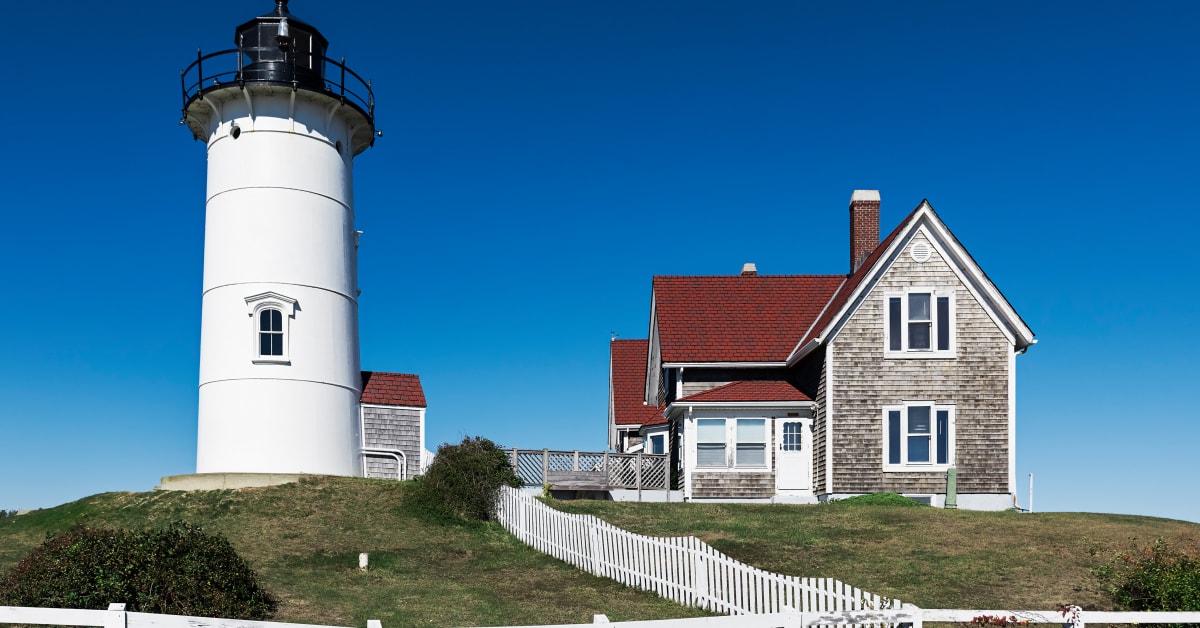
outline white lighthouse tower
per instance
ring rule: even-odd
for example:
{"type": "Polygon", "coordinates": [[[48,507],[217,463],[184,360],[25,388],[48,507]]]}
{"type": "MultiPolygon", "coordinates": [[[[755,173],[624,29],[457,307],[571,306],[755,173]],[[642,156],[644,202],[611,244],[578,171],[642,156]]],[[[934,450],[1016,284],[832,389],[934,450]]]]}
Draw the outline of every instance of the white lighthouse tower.
{"type": "Polygon", "coordinates": [[[207,146],[208,162],[202,308],[197,473],[297,473],[363,475],[359,413],[361,390],[357,312],[357,246],[352,189],[352,159],[372,145],[375,135],[372,87],[342,63],[326,58],[327,42],[318,30],[289,13],[287,0],[279,0],[272,12],[237,26],[234,49],[201,56],[183,73],[184,123],[207,146]]]}

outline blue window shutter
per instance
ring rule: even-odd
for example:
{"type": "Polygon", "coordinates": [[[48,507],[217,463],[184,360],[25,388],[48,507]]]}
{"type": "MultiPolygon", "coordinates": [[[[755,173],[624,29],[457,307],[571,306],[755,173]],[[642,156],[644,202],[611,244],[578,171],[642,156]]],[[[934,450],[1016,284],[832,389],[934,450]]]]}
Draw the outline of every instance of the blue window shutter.
{"type": "Polygon", "coordinates": [[[901,413],[897,410],[892,410],[888,412],[888,458],[889,464],[901,464],[901,413]]]}
{"type": "Polygon", "coordinates": [[[889,332],[889,350],[898,351],[902,350],[901,337],[901,327],[903,323],[901,315],[901,299],[897,297],[889,298],[888,324],[889,332]]]}
{"type": "Polygon", "coordinates": [[[937,340],[937,350],[949,350],[949,339],[951,323],[949,313],[949,297],[938,297],[936,310],[937,340]]]}
{"type": "Polygon", "coordinates": [[[940,410],[936,412],[937,420],[937,464],[948,464],[949,434],[949,427],[948,422],[949,412],[945,410],[940,410]]]}

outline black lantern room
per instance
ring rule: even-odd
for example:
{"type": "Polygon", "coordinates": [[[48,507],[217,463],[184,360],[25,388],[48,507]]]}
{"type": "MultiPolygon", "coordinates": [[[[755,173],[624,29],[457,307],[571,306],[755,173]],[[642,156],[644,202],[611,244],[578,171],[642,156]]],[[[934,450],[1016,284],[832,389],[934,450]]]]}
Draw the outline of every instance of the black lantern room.
{"type": "Polygon", "coordinates": [[[204,54],[198,50],[196,58],[181,74],[183,109],[181,123],[191,128],[196,139],[205,138],[206,131],[198,120],[204,115],[201,111],[212,107],[204,102],[209,97],[220,99],[229,89],[244,90],[257,85],[271,89],[285,87],[309,93],[310,97],[331,98],[358,111],[366,124],[355,124],[355,154],[373,143],[375,135],[373,90],[371,84],[345,65],[344,61],[327,58],[328,41],[315,27],[292,14],[288,8],[288,0],[276,0],[274,10],[237,26],[234,38],[235,48],[204,54]]]}
{"type": "Polygon", "coordinates": [[[285,83],[295,82],[298,86],[308,89],[324,89],[325,59],[328,42],[316,28],[289,13],[287,0],[277,0],[275,10],[246,22],[237,28],[234,41],[245,57],[242,80],[285,83]]]}

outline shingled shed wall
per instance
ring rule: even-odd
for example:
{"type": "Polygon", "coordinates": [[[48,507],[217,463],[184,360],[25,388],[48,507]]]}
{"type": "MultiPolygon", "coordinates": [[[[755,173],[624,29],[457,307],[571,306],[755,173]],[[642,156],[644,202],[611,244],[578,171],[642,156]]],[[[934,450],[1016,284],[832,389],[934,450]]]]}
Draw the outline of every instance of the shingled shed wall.
{"type": "MultiPolygon", "coordinates": [[[[363,434],[363,447],[369,449],[398,450],[404,454],[405,472],[402,477],[407,479],[421,473],[421,458],[423,451],[423,424],[426,401],[419,377],[414,374],[406,374],[364,371],[361,415],[363,434]]],[[[386,455],[373,454],[365,457],[367,477],[394,479],[398,477],[398,465],[396,460],[386,455]]]]}
{"type": "MultiPolygon", "coordinates": [[[[397,449],[403,452],[407,464],[404,478],[409,479],[420,473],[420,462],[422,450],[421,435],[421,409],[415,408],[364,405],[362,408],[365,448],[397,449]]],[[[367,477],[393,479],[397,478],[397,464],[394,459],[382,456],[370,456],[366,458],[367,466],[367,477]]]]}
{"type": "MultiPolygon", "coordinates": [[[[919,231],[830,344],[833,422],[833,478],[824,478],[823,443],[819,442],[816,475],[818,490],[825,493],[862,493],[884,491],[904,493],[945,493],[945,472],[883,472],[883,407],[909,400],[927,400],[955,406],[955,455],[959,493],[1008,493],[1008,414],[1009,356],[1014,347],[935,249],[930,260],[918,264],[908,254],[908,245],[930,241],[919,231]],[[956,359],[884,359],[885,293],[910,287],[954,288],[956,316],[956,359]]],[[[824,411],[818,410],[817,441],[821,441],[824,411]]]]}

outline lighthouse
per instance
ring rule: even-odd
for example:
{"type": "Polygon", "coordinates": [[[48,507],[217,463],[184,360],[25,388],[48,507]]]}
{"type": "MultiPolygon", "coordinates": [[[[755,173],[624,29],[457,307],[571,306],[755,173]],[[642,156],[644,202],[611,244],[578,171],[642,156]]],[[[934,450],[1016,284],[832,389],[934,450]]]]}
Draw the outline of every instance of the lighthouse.
{"type": "Polygon", "coordinates": [[[317,29],[289,12],[287,0],[277,0],[274,10],[236,27],[233,48],[198,56],[182,74],[183,124],[207,147],[207,166],[198,421],[197,473],[239,473],[364,475],[363,438],[360,415],[363,375],[360,370],[358,319],[357,245],[352,187],[353,158],[371,146],[376,135],[372,87],[342,61],[326,57],[328,43],[317,29]]]}

